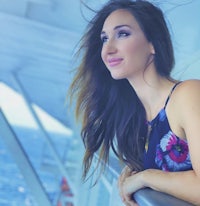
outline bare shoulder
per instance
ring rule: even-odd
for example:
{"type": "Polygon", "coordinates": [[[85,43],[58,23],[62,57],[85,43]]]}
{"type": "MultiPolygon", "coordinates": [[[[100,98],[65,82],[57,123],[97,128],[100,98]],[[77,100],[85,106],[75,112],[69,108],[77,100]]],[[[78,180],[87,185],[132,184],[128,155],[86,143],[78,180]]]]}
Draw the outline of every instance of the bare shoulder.
{"type": "MultiPolygon", "coordinates": [[[[187,80],[180,83],[176,88],[172,96],[173,102],[173,111],[176,116],[180,126],[186,130],[186,128],[192,128],[192,123],[194,127],[194,122],[200,122],[200,80],[187,80]]],[[[198,129],[199,127],[200,125],[198,125],[198,129]]]]}
{"type": "Polygon", "coordinates": [[[200,101],[200,80],[196,79],[192,79],[190,80],[186,80],[180,83],[177,87],[174,92],[174,100],[177,102],[189,102],[194,99],[199,99],[200,101]]]}
{"type": "MultiPolygon", "coordinates": [[[[174,125],[178,124],[179,126],[180,127],[184,127],[183,126],[187,120],[188,121],[194,122],[192,120],[194,119],[194,115],[198,115],[198,118],[200,118],[200,80],[193,79],[191,80],[186,80],[178,84],[173,92],[171,97],[170,100],[168,111],[169,115],[169,118],[174,125]]],[[[196,120],[200,122],[200,119],[196,120]]]]}

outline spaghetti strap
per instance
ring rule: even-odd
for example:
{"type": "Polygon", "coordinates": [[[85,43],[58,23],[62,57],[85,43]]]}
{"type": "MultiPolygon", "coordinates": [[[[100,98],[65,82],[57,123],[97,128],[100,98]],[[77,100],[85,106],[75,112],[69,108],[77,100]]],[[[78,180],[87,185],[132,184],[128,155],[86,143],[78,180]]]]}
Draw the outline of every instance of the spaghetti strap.
{"type": "Polygon", "coordinates": [[[164,108],[165,109],[167,105],[172,94],[177,85],[181,83],[181,81],[179,82],[177,82],[173,87],[170,92],[170,93],[167,98],[165,103],[164,108]]]}

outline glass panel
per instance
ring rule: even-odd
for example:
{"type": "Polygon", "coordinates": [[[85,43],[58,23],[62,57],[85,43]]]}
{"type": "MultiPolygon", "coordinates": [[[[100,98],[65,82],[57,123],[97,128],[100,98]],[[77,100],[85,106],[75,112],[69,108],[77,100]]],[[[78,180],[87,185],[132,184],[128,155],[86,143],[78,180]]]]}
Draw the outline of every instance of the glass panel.
{"type": "MultiPolygon", "coordinates": [[[[0,84],[0,91],[1,99],[0,103],[8,121],[11,125],[14,132],[26,155],[31,163],[33,168],[42,184],[52,204],[53,205],[57,205],[61,199],[62,193],[65,193],[65,198],[64,203],[73,203],[73,194],[68,184],[67,178],[60,169],[57,160],[52,152],[53,150],[57,154],[57,158],[63,163],[63,170],[65,170],[64,165],[70,148],[73,142],[72,139],[72,131],[60,124],[54,119],[48,115],[38,107],[34,106],[36,113],[41,117],[41,124],[44,123],[44,127],[40,128],[28,108],[23,98],[18,94],[4,84],[0,84]],[[48,143],[47,139],[52,143],[53,144],[48,143]]],[[[2,204],[13,205],[31,205],[35,206],[27,186],[24,181],[23,177],[14,161],[13,161],[9,152],[1,140],[0,145],[0,152],[2,153],[0,161],[1,165],[4,165],[1,170],[0,177],[2,180],[0,186],[2,188],[0,197],[2,204]],[[11,191],[16,191],[15,194],[11,191]]]]}

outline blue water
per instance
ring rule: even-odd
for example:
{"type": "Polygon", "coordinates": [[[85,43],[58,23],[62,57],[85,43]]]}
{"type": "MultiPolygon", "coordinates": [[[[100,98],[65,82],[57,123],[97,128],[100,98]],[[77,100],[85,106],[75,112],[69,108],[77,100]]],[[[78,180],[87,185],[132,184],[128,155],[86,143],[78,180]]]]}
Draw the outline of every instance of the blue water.
{"type": "MultiPolygon", "coordinates": [[[[34,168],[53,205],[56,205],[57,199],[60,193],[60,184],[62,176],[56,166],[49,149],[42,136],[41,132],[37,130],[28,128],[14,127],[14,130],[19,140],[34,168]]],[[[38,206],[36,202],[32,196],[28,186],[25,181],[22,175],[14,161],[12,154],[11,155],[1,137],[0,138],[0,206],[38,206]]],[[[61,159],[64,159],[66,154],[66,149],[69,144],[68,140],[62,135],[54,133],[50,134],[51,140],[55,144],[55,148],[59,155],[61,159]]]]}

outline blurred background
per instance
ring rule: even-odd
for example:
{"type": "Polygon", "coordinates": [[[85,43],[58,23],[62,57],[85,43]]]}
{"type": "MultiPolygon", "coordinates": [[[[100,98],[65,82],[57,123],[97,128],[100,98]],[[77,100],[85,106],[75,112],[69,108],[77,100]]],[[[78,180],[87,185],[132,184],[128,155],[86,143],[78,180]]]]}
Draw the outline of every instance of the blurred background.
{"type": "MultiPolygon", "coordinates": [[[[73,110],[69,108],[66,102],[67,91],[73,75],[72,71],[80,61],[74,57],[80,39],[84,32],[87,23],[95,13],[78,0],[0,0],[0,206],[7,206],[115,206],[122,206],[116,186],[116,181],[121,166],[111,153],[110,164],[96,186],[91,188],[94,182],[92,178],[84,184],[81,180],[82,160],[84,150],[80,135],[80,126],[75,121],[73,110]]],[[[176,64],[172,75],[181,80],[191,78],[200,78],[200,11],[200,0],[152,0],[152,2],[161,7],[164,12],[172,36],[176,60],[176,64]]],[[[91,9],[97,10],[108,1],[104,0],[83,0],[91,9]]]]}

